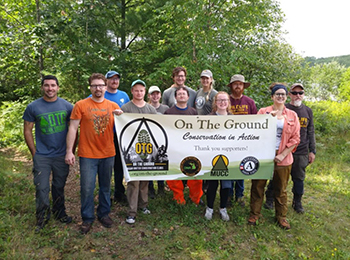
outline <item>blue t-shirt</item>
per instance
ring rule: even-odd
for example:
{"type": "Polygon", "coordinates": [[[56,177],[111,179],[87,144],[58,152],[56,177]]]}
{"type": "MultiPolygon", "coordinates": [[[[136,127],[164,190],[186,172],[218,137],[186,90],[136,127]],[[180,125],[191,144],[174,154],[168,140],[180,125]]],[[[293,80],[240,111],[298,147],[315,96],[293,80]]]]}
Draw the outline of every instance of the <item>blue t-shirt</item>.
{"type": "MultiPolygon", "coordinates": [[[[105,93],[104,97],[108,100],[112,101],[118,104],[120,108],[125,104],[129,102],[130,101],[129,97],[126,92],[119,90],[118,89],[116,93],[111,93],[107,91],[105,93]]],[[[89,97],[93,96],[90,93],[89,97]]]]}
{"type": "Polygon", "coordinates": [[[47,157],[63,156],[66,152],[66,137],[68,130],[68,124],[73,107],[74,106],[67,101],[61,98],[57,98],[57,100],[53,102],[48,102],[41,98],[29,104],[26,109],[22,118],[26,121],[35,123],[36,154],[47,157]]]}

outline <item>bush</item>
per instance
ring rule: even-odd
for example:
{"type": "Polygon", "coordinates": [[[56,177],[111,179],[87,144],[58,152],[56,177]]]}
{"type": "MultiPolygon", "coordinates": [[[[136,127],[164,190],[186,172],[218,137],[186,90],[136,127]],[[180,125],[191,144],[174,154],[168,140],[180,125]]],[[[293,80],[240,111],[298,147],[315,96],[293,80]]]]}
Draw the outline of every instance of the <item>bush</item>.
{"type": "Polygon", "coordinates": [[[25,151],[26,147],[24,140],[23,131],[23,121],[22,117],[25,109],[29,102],[28,100],[23,99],[23,100],[11,102],[7,101],[3,102],[1,106],[0,113],[0,148],[5,147],[15,147],[25,151]]]}
{"type": "Polygon", "coordinates": [[[350,101],[340,103],[333,101],[320,101],[316,102],[307,102],[307,104],[313,111],[314,116],[315,132],[322,135],[337,134],[347,134],[350,128],[350,119],[349,115],[350,111],[350,101]]]}

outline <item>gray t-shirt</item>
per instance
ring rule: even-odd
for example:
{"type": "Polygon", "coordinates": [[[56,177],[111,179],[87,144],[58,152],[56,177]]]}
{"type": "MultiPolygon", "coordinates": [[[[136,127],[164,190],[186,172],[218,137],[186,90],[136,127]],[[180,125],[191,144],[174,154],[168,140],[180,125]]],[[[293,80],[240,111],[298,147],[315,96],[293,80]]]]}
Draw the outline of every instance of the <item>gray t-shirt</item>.
{"type": "Polygon", "coordinates": [[[157,114],[157,112],[155,108],[151,105],[147,103],[142,107],[139,107],[135,105],[132,101],[129,101],[129,102],[122,106],[121,109],[126,113],[134,113],[151,114],[157,114]]]}
{"type": "Polygon", "coordinates": [[[166,105],[162,104],[159,104],[161,105],[157,108],[156,109],[157,113],[160,114],[164,114],[164,112],[168,109],[170,108],[166,105]]]}
{"type": "Polygon", "coordinates": [[[28,105],[24,112],[23,119],[26,121],[35,123],[36,154],[46,157],[54,157],[66,155],[66,137],[68,130],[68,124],[73,107],[69,102],[61,98],[57,98],[57,100],[53,102],[46,102],[43,98],[39,98],[28,105]]]}
{"type": "Polygon", "coordinates": [[[210,92],[204,92],[202,88],[197,91],[197,92],[195,104],[195,107],[199,115],[205,115],[209,114],[212,110],[212,103],[214,98],[217,93],[217,91],[213,89],[212,88],[210,92]]]}
{"type": "MultiPolygon", "coordinates": [[[[176,87],[170,87],[163,92],[162,99],[162,104],[164,104],[170,107],[174,106],[176,104],[175,93],[176,87]]],[[[184,86],[188,89],[189,93],[189,99],[187,103],[187,106],[191,107],[195,107],[196,91],[191,88],[187,86],[184,86]]]]}

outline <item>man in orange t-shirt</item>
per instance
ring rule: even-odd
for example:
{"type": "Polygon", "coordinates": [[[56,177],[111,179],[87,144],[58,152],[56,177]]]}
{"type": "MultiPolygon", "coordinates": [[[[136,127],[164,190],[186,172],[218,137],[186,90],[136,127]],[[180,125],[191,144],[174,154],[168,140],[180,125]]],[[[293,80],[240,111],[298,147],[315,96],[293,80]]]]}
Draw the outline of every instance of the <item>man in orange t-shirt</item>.
{"type": "Polygon", "coordinates": [[[109,228],[112,226],[113,222],[109,216],[111,204],[110,199],[110,187],[111,179],[114,163],[115,149],[113,140],[114,136],[113,132],[114,120],[113,113],[118,114],[122,112],[117,104],[104,98],[106,87],[106,80],[104,74],[94,73],[89,77],[89,83],[92,96],[77,102],[72,111],[69,129],[67,137],[67,148],[65,160],[67,164],[72,165],[75,163],[75,157],[72,151],[78,129],[80,124],[80,137],[78,147],[78,153],[80,165],[81,205],[81,214],[83,222],[81,229],[81,233],[85,234],[89,232],[95,219],[94,210],[94,193],[96,178],[96,174],[98,175],[99,189],[99,204],[97,208],[97,218],[104,227],[109,228]]]}

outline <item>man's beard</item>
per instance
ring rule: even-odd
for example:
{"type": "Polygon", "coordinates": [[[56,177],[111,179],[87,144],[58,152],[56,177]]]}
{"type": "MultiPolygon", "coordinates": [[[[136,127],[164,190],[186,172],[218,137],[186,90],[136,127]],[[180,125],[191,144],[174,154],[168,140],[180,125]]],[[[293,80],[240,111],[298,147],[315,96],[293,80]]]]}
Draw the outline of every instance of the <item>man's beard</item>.
{"type": "Polygon", "coordinates": [[[243,93],[244,89],[240,90],[242,89],[235,88],[237,89],[232,89],[232,93],[235,97],[236,96],[240,97],[243,93]]]}
{"type": "Polygon", "coordinates": [[[293,105],[297,107],[300,107],[302,103],[302,101],[301,100],[297,100],[293,102],[293,105]]]}

